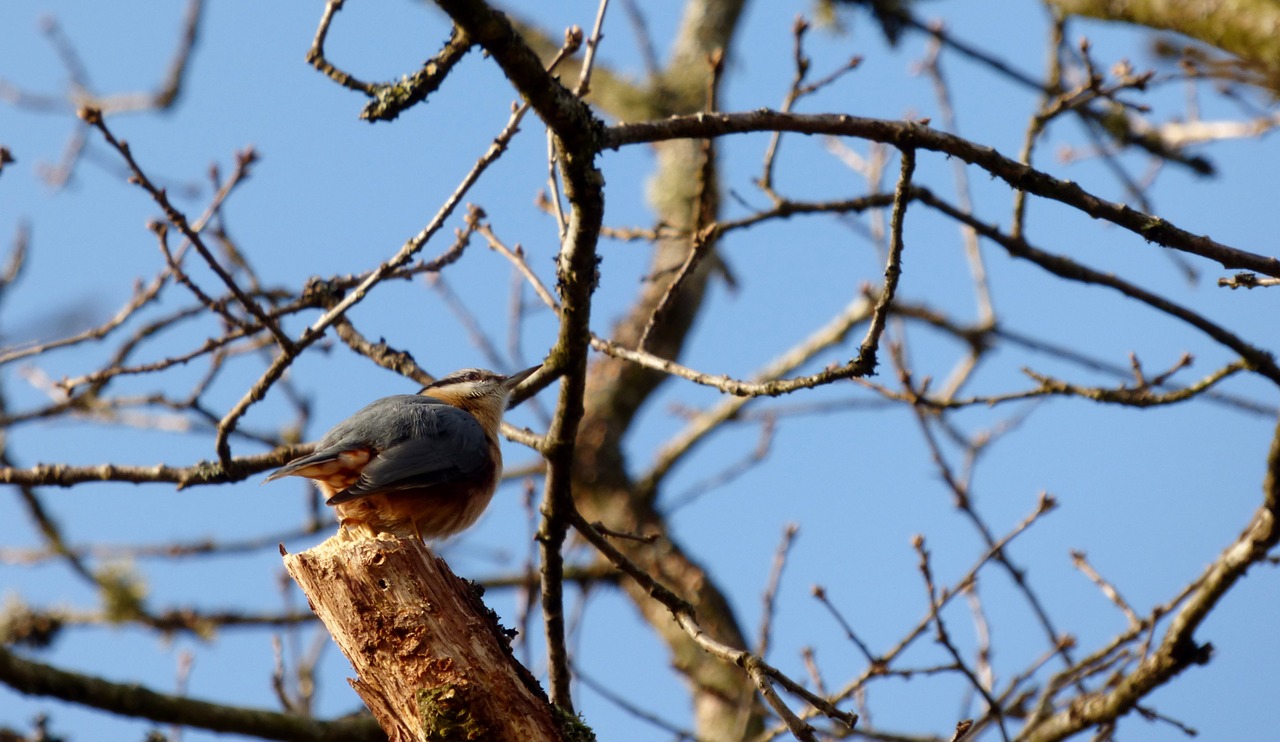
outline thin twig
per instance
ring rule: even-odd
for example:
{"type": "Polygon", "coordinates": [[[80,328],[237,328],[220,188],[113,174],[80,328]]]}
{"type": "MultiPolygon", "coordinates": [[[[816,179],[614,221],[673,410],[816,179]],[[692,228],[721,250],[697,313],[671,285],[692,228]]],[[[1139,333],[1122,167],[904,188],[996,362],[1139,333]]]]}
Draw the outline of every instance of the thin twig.
{"type": "Polygon", "coordinates": [[[590,81],[592,72],[594,68],[596,55],[600,42],[603,37],[603,25],[609,0],[600,0],[597,13],[591,34],[586,41],[586,50],[577,85],[574,89],[574,94],[579,97],[585,97],[590,91],[590,81]]]}
{"type": "MultiPolygon", "coordinates": [[[[658,325],[664,321],[672,309],[683,286],[698,266],[714,249],[716,242],[714,233],[704,232],[704,225],[715,220],[717,207],[716,182],[716,151],[710,138],[700,141],[701,161],[693,204],[693,222],[689,247],[680,266],[653,308],[636,344],[638,350],[645,351],[651,334],[658,325]]],[[[707,60],[712,71],[708,78],[706,111],[711,112],[717,110],[717,93],[724,66],[724,56],[722,51],[718,51],[707,60]]]]}
{"type": "Polygon", "coordinates": [[[895,188],[893,207],[891,214],[889,249],[884,272],[884,285],[877,298],[872,317],[855,362],[857,370],[856,377],[873,374],[877,364],[876,351],[885,328],[889,309],[895,295],[901,273],[902,252],[904,248],[903,231],[906,211],[915,165],[915,149],[905,148],[901,150],[901,166],[899,179],[895,188]]]}
{"type": "MultiPolygon", "coordinates": [[[[204,244],[196,227],[187,220],[186,216],[171,204],[164,190],[157,187],[139,166],[126,142],[117,139],[107,127],[101,110],[90,107],[80,108],[79,115],[85,122],[99,130],[109,144],[121,154],[133,175],[133,181],[150,194],[152,198],[163,211],[168,222],[181,232],[242,306],[270,332],[285,353],[296,352],[292,347],[293,343],[267,315],[254,299],[246,294],[234,279],[225,270],[204,244]]],[[[246,168],[252,158],[245,163],[246,168]]]]}
{"type": "Polygon", "coordinates": [[[841,711],[827,700],[814,694],[750,652],[725,645],[706,634],[694,616],[693,608],[689,603],[655,580],[618,550],[574,509],[567,515],[574,528],[612,563],[641,585],[651,597],[659,601],[672,612],[674,621],[704,650],[728,663],[738,666],[753,680],[768,704],[786,723],[788,728],[801,740],[816,740],[815,730],[795,714],[781,699],[774,688],[775,683],[804,700],[825,715],[852,730],[857,720],[856,714],[841,711]]]}

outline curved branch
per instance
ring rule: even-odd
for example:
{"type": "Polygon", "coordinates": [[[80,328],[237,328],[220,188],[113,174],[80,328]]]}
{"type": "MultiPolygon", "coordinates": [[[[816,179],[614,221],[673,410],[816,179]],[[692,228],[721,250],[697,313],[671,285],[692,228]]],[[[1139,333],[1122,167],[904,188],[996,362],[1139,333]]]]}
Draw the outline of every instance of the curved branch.
{"type": "Polygon", "coordinates": [[[943,201],[924,188],[918,188],[916,194],[920,201],[961,222],[972,228],[979,234],[999,244],[1015,257],[1027,259],[1054,274],[1066,279],[1106,286],[1193,326],[1214,340],[1239,354],[1257,372],[1280,385],[1280,367],[1271,353],[1245,341],[1225,328],[1178,304],[1113,275],[1094,270],[1067,258],[1040,250],[1022,239],[1010,236],[943,201]]]}
{"type": "Polygon", "coordinates": [[[1197,629],[1219,602],[1251,567],[1265,560],[1280,540],[1280,426],[1278,424],[1270,446],[1263,483],[1263,502],[1244,532],[1224,550],[1194,583],[1196,587],[1173,617],[1167,631],[1154,651],[1131,672],[1107,685],[1108,690],[1084,696],[1073,701],[1068,707],[1044,719],[1032,719],[1017,739],[1027,742],[1046,742],[1063,739],[1091,726],[1112,721],[1131,710],[1147,695],[1193,665],[1208,663],[1213,651],[1212,644],[1198,644],[1194,637],[1197,629]]]}
{"type": "Polygon", "coordinates": [[[1002,155],[994,149],[917,123],[859,117],[840,114],[800,115],[762,109],[748,113],[700,114],[673,117],[663,120],[610,126],[604,133],[604,146],[615,150],[625,145],[683,139],[693,139],[749,132],[790,131],[799,133],[857,137],[905,148],[917,148],[945,153],[982,168],[1017,189],[1066,204],[1094,218],[1106,220],[1137,234],[1148,241],[1210,259],[1229,269],[1242,269],[1280,278],[1280,260],[1224,245],[1207,237],[1194,235],[1161,218],[1095,196],[1073,182],[1061,180],[1002,155]]]}

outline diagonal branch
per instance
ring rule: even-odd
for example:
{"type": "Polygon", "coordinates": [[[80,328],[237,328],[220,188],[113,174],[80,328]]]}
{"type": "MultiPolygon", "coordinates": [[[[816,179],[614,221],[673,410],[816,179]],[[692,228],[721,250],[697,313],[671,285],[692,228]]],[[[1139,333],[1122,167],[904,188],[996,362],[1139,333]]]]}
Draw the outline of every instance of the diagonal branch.
{"type": "Polygon", "coordinates": [[[1027,259],[1052,273],[1065,279],[1109,287],[1196,328],[1220,344],[1239,354],[1258,373],[1280,385],[1280,367],[1271,353],[1250,343],[1218,324],[1193,311],[1116,276],[1089,268],[1073,260],[1038,249],[1023,239],[1010,236],[943,201],[924,188],[917,188],[917,199],[974,229],[977,233],[998,244],[1014,256],[1027,259]]]}
{"type": "MultiPolygon", "coordinates": [[[[337,322],[349,309],[364,298],[372,288],[385,279],[393,276],[413,258],[440,229],[484,171],[505,152],[511,140],[519,130],[519,124],[526,110],[522,107],[514,111],[502,130],[423,229],[404,243],[395,255],[370,272],[361,282],[306,329],[290,350],[282,351],[244,397],[219,422],[217,439],[214,444],[223,467],[231,460],[227,437],[250,406],[263,398],[270,387],[279,380],[297,355],[322,337],[325,329],[337,322]]],[[[461,249],[455,249],[442,254],[432,263],[437,269],[460,257],[461,249]]]]}
{"type": "Polygon", "coordinates": [[[79,114],[88,124],[98,129],[108,143],[123,156],[132,174],[131,180],[149,193],[164,212],[168,222],[178,229],[245,309],[269,331],[284,351],[289,352],[292,348],[292,343],[279,327],[264,311],[253,298],[247,295],[221,265],[204,244],[197,227],[189,222],[187,218],[171,204],[164,190],[154,184],[137,163],[127,143],[117,139],[107,127],[101,111],[91,107],[80,108],[79,114]]]}
{"type": "Polygon", "coordinates": [[[694,139],[749,132],[782,131],[857,137],[893,145],[941,152],[982,168],[1015,188],[1074,207],[1094,218],[1106,220],[1131,231],[1148,241],[1210,259],[1229,269],[1242,269],[1280,278],[1280,260],[1224,245],[1206,237],[1192,234],[1161,218],[1095,196],[1073,182],[1061,180],[1002,155],[994,149],[917,123],[859,117],[840,114],[801,115],[760,110],[747,113],[676,116],[660,121],[621,124],[610,127],[603,133],[605,147],[616,149],[626,145],[680,139],[694,139]]]}
{"type": "Polygon", "coordinates": [[[1194,583],[1195,587],[1177,612],[1155,650],[1131,672],[1108,683],[1106,690],[1078,698],[1066,708],[1046,718],[1032,718],[1017,739],[1027,742],[1045,742],[1063,739],[1090,726],[1116,719],[1137,705],[1140,700],[1193,665],[1206,664],[1212,655],[1213,645],[1196,643],[1195,632],[1235,584],[1254,566],[1265,561],[1280,540],[1280,425],[1277,425],[1268,453],[1262,487],[1262,503],[1243,533],[1225,549],[1194,583]]]}
{"type": "Polygon", "coordinates": [[[576,530],[612,563],[635,580],[650,596],[671,611],[673,619],[703,650],[724,661],[740,668],[750,677],[771,707],[786,723],[790,731],[801,740],[813,741],[817,739],[814,728],[799,717],[781,700],[773,686],[777,683],[789,692],[803,699],[819,712],[840,723],[850,731],[857,723],[857,714],[841,711],[828,700],[809,691],[751,652],[733,647],[717,640],[705,631],[696,618],[693,606],[656,580],[610,544],[598,525],[589,524],[576,510],[570,512],[569,518],[576,530]]]}

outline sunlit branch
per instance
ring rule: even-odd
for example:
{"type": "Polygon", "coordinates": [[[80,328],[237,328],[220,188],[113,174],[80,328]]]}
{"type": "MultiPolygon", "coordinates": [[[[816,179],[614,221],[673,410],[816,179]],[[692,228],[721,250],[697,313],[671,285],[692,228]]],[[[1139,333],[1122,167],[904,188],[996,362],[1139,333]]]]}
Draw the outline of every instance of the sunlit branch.
{"type": "Polygon", "coordinates": [[[981,168],[1015,188],[1074,207],[1095,218],[1104,219],[1128,230],[1148,241],[1213,260],[1230,269],[1244,269],[1280,278],[1280,260],[1232,247],[1182,229],[1164,219],[1097,197],[1073,182],[1059,179],[1005,157],[995,150],[917,123],[859,117],[842,114],[785,114],[768,109],[744,113],[701,114],[671,117],[662,121],[620,124],[607,128],[602,146],[613,149],[628,145],[676,139],[690,139],[762,131],[786,131],[856,137],[889,144],[945,153],[981,168]]]}

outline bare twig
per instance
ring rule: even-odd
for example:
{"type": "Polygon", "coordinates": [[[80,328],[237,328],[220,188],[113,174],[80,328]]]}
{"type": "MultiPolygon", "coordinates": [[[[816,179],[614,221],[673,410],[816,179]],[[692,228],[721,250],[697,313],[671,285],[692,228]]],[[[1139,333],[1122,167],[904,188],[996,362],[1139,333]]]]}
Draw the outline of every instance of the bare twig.
{"type": "Polygon", "coordinates": [[[953,659],[955,666],[966,678],[971,686],[986,701],[988,714],[996,719],[1002,738],[1007,742],[1010,738],[1005,724],[1003,710],[1000,704],[964,660],[950,637],[941,613],[938,592],[933,579],[930,563],[930,555],[921,536],[917,535],[912,541],[919,557],[919,568],[923,577],[930,605],[931,621],[935,628],[937,643],[941,645],[953,659]]]}
{"type": "Polygon", "coordinates": [[[597,13],[591,34],[586,41],[586,50],[580,71],[579,80],[574,89],[574,94],[580,97],[586,96],[590,91],[590,85],[591,75],[595,65],[596,54],[603,35],[603,25],[609,0],[600,0],[597,13]]]}
{"type": "Polygon", "coordinates": [[[751,652],[727,646],[706,634],[695,618],[692,607],[684,600],[650,576],[609,543],[607,539],[575,511],[571,511],[568,516],[575,529],[617,567],[645,588],[649,595],[671,610],[675,622],[704,650],[726,662],[741,668],[755,683],[768,704],[784,721],[793,734],[801,740],[816,740],[815,730],[795,714],[781,699],[774,688],[775,683],[806,701],[821,713],[851,729],[857,722],[856,714],[840,711],[835,705],[805,689],[751,652]]]}
{"type": "Polygon", "coordinates": [[[911,180],[915,165],[915,150],[902,148],[900,176],[894,191],[894,201],[890,224],[890,239],[888,255],[884,272],[884,285],[878,296],[868,328],[854,364],[857,370],[854,376],[864,376],[873,374],[877,364],[876,351],[885,328],[889,309],[895,295],[901,272],[902,253],[904,248],[903,230],[911,180]]]}
{"type": "Polygon", "coordinates": [[[1096,571],[1088,561],[1084,552],[1072,550],[1071,555],[1073,564],[1091,581],[1096,585],[1099,589],[1125,616],[1132,628],[1140,627],[1143,623],[1126,600],[1120,594],[1116,588],[1096,571]]]}
{"type": "MultiPolygon", "coordinates": [[[[666,319],[676,301],[678,295],[688,279],[702,261],[714,250],[715,234],[704,234],[703,226],[715,218],[717,199],[715,191],[716,153],[712,141],[708,139],[701,142],[701,166],[699,170],[693,209],[693,225],[691,229],[691,243],[681,264],[653,309],[641,332],[636,346],[638,350],[645,351],[650,336],[657,325],[666,319]]],[[[717,51],[708,61],[711,71],[707,84],[707,98],[706,111],[711,112],[717,110],[717,93],[720,77],[723,72],[724,58],[722,51],[717,51]]]]}
{"type": "MultiPolygon", "coordinates": [[[[107,127],[101,111],[95,108],[85,107],[79,113],[82,119],[99,130],[109,144],[118,151],[125,160],[133,176],[133,181],[147,192],[162,210],[169,224],[178,229],[245,309],[267,329],[286,353],[295,352],[292,348],[292,342],[266,314],[254,299],[247,295],[216,259],[204,244],[197,227],[188,222],[186,216],[171,204],[164,190],[157,187],[136,162],[127,143],[117,139],[107,127]]],[[[252,161],[251,153],[244,166],[252,161]]]]}

